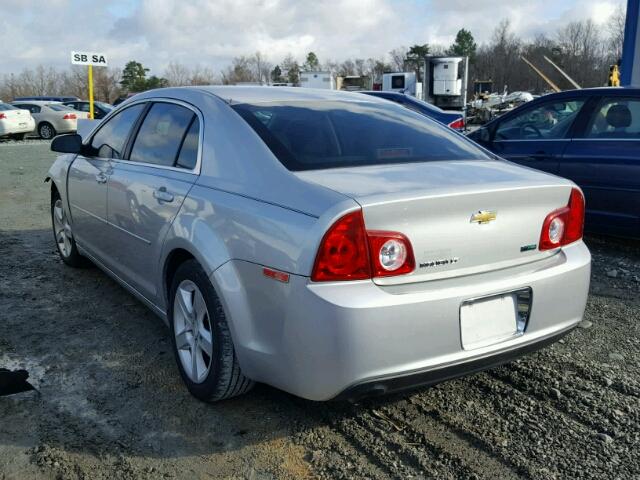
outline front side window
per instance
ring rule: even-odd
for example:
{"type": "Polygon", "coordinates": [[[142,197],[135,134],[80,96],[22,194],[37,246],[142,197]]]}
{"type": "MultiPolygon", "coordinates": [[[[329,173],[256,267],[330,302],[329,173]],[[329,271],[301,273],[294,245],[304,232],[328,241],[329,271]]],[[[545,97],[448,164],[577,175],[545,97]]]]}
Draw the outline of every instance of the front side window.
{"type": "Polygon", "coordinates": [[[144,104],[138,104],[125,109],[114,116],[103,125],[94,136],[91,143],[92,156],[97,156],[103,158],[112,158],[121,159],[126,141],[131,129],[144,108],[144,104]]]}
{"type": "Polygon", "coordinates": [[[342,167],[447,160],[486,160],[490,158],[472,142],[454,133],[438,123],[390,102],[322,101],[311,102],[292,101],[236,105],[232,107],[255,131],[285,167],[292,171],[342,167]]]}
{"type": "Polygon", "coordinates": [[[591,121],[586,134],[587,138],[605,139],[609,138],[614,139],[633,139],[640,140],[640,99],[631,99],[609,98],[604,99],[591,121]]]}
{"type": "Polygon", "coordinates": [[[499,124],[495,136],[495,141],[506,140],[534,140],[557,139],[565,138],[570,128],[584,104],[584,100],[573,100],[569,101],[562,101],[550,102],[534,108],[529,108],[514,117],[499,124]]]}
{"type": "Polygon", "coordinates": [[[129,159],[131,161],[166,166],[175,166],[179,150],[195,115],[191,110],[178,105],[167,103],[154,103],[144,119],[134,142],[129,159]]]}

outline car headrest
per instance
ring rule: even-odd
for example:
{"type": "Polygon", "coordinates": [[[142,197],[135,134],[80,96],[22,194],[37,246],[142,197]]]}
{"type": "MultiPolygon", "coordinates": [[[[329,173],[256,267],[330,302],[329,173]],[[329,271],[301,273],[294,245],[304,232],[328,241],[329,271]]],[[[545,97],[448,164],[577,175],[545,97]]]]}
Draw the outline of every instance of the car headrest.
{"type": "Polygon", "coordinates": [[[625,128],[630,126],[632,122],[632,118],[631,113],[629,109],[626,105],[622,105],[618,104],[610,107],[607,112],[606,119],[607,123],[614,128],[625,128]]]}

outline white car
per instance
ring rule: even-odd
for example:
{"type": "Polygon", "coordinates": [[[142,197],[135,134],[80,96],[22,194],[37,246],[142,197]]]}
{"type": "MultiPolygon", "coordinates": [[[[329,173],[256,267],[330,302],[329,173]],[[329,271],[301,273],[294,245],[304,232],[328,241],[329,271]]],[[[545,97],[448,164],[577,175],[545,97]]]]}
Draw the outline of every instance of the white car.
{"type": "Polygon", "coordinates": [[[37,134],[44,139],[51,139],[61,133],[73,133],[77,131],[77,119],[89,118],[89,114],[84,112],[80,112],[73,109],[58,102],[38,101],[14,101],[11,105],[30,111],[35,121],[35,129],[37,134]]]}
{"type": "Polygon", "coordinates": [[[8,137],[18,140],[22,140],[27,133],[32,132],[35,128],[35,122],[29,111],[20,109],[18,107],[8,104],[0,103],[0,137],[8,137]]]}

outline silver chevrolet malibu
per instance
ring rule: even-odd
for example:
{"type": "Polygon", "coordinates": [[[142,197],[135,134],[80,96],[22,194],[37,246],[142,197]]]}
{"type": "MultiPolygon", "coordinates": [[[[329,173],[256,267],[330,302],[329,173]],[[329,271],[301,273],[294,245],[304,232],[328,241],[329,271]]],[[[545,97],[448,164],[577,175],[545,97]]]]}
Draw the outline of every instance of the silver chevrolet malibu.
{"type": "Polygon", "coordinates": [[[244,393],[256,382],[263,382],[310,400],[353,399],[434,383],[500,364],[555,341],[576,326],[584,312],[590,276],[590,254],[582,239],[584,197],[572,182],[500,160],[448,128],[386,100],[349,93],[293,88],[253,87],[196,87],[153,90],[131,98],[101,121],[90,134],[57,136],[50,148],[61,153],[49,172],[53,230],[61,259],[73,268],[91,260],[168,323],[179,372],[192,395],[212,402],[244,393]]]}

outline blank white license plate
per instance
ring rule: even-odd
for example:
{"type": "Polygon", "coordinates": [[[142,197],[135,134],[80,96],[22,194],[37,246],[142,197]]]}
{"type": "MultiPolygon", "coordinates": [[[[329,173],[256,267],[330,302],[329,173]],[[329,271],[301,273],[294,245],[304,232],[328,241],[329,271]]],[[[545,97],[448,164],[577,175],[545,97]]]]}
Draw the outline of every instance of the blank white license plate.
{"type": "Polygon", "coordinates": [[[460,312],[460,321],[462,346],[466,351],[498,343],[514,336],[517,332],[517,300],[515,294],[505,294],[463,303],[460,312]]]}

